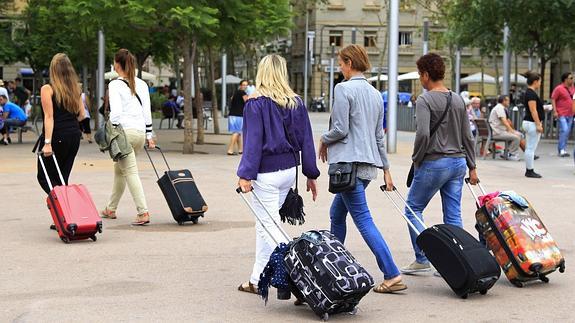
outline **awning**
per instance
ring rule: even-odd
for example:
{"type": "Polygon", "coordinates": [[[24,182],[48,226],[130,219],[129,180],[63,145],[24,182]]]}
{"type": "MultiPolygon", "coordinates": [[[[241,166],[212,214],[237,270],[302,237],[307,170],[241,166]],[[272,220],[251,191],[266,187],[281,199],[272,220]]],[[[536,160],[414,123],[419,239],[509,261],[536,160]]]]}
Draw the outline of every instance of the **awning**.
{"type": "MultiPolygon", "coordinates": [[[[481,83],[481,75],[482,75],[479,71],[478,73],[472,74],[468,76],[461,79],[460,82],[462,84],[477,83],[481,83]]],[[[487,74],[483,74],[483,80],[485,84],[495,84],[496,82],[494,77],[487,74]]]]}

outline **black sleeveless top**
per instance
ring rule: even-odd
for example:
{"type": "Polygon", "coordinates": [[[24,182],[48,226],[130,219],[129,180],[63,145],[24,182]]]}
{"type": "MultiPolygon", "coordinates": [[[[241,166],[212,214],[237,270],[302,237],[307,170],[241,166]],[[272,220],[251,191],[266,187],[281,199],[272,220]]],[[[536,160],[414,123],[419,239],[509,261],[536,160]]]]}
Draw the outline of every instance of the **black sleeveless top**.
{"type": "MultiPolygon", "coordinates": [[[[52,137],[52,140],[56,140],[61,139],[68,138],[72,136],[81,136],[81,132],[77,115],[71,113],[65,109],[59,104],[57,102],[56,97],[53,93],[52,98],[54,125],[52,137]]],[[[45,131],[43,127],[42,136],[44,136],[45,131]]]]}

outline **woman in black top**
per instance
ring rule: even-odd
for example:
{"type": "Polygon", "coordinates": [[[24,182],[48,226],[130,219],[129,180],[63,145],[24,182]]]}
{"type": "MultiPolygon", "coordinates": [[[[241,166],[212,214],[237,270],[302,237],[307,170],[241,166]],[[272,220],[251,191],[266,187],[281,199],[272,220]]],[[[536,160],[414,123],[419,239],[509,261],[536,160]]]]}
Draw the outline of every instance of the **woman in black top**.
{"type": "Polygon", "coordinates": [[[526,75],[528,87],[524,96],[524,105],[526,108],[526,112],[522,126],[526,136],[526,146],[524,154],[525,158],[526,168],[525,176],[532,178],[541,178],[542,176],[534,171],[534,165],[535,151],[539,142],[541,134],[543,133],[543,127],[542,123],[544,116],[544,112],[543,103],[536,91],[540,88],[541,82],[540,74],[533,72],[527,72],[526,75]]]}
{"type": "MultiPolygon", "coordinates": [[[[81,133],[78,122],[83,120],[85,116],[78,77],[67,55],[60,53],[54,56],[50,65],[50,83],[45,85],[41,89],[41,99],[44,118],[44,126],[38,144],[45,158],[55,154],[65,183],[61,183],[52,158],[46,158],[45,162],[48,174],[54,186],[59,185],[65,185],[68,181],[80,143],[81,133]]],[[[37,179],[43,190],[48,194],[50,189],[39,162],[38,163],[37,179]]]]}
{"type": "Polygon", "coordinates": [[[227,153],[229,155],[235,155],[234,149],[237,144],[239,154],[242,154],[243,151],[241,133],[242,135],[243,121],[243,111],[246,100],[247,102],[248,96],[245,91],[249,83],[245,80],[242,80],[237,91],[233,95],[231,101],[231,105],[228,117],[228,132],[232,134],[228,148],[227,153]]]}

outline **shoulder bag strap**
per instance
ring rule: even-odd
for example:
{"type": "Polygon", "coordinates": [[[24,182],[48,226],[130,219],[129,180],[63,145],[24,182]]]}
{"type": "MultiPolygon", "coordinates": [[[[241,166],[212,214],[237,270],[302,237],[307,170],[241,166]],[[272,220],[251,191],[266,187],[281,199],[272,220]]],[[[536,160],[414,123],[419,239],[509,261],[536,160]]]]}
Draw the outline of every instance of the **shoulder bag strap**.
{"type": "MultiPolygon", "coordinates": [[[[141,100],[138,94],[137,93],[136,91],[135,95],[139,102],[142,107],[143,107],[143,105],[141,100]]],[[[128,81],[127,81],[123,79],[118,79],[121,80],[123,82],[129,87],[129,85],[128,81]]]]}
{"type": "MultiPolygon", "coordinates": [[[[294,159],[296,163],[296,177],[295,190],[297,193],[298,183],[298,177],[299,173],[298,168],[298,161],[295,149],[293,144],[292,143],[291,137],[289,132],[285,123],[285,118],[282,122],[284,130],[285,135],[287,140],[290,145],[292,153],[293,153],[294,159]]],[[[281,109],[281,107],[277,107],[280,109],[281,109]]]]}
{"type": "MultiPolygon", "coordinates": [[[[437,123],[431,128],[430,133],[430,138],[435,134],[441,124],[444,120],[451,105],[452,97],[452,93],[453,92],[449,91],[449,95],[447,99],[446,107],[437,123]]],[[[430,106],[429,102],[422,96],[423,100],[427,103],[428,106],[430,106]]],[[[431,107],[430,110],[431,112],[431,107]]]]}

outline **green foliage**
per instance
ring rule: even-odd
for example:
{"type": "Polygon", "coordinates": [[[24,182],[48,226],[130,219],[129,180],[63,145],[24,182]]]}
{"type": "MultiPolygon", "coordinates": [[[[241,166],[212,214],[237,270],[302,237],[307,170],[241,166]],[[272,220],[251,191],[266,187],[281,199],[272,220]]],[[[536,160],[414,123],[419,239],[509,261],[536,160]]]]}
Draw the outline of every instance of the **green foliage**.
{"type": "Polygon", "coordinates": [[[164,102],[168,101],[167,100],[166,96],[158,92],[156,92],[150,94],[151,107],[152,111],[161,111],[161,108],[164,102]]]}

